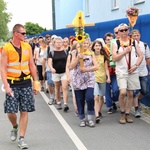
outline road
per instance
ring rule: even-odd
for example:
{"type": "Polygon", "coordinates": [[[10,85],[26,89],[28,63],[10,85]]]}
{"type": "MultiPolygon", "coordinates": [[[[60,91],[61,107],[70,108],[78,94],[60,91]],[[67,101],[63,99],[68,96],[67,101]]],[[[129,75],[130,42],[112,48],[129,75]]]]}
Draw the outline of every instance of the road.
{"type": "MultiPolygon", "coordinates": [[[[74,114],[74,110],[71,97],[71,92],[69,92],[69,105],[70,109],[68,113],[63,112],[63,110],[58,111],[54,105],[50,106],[47,104],[48,100],[48,95],[41,91],[36,97],[35,95],[36,103],[36,111],[29,114],[29,119],[28,128],[25,136],[30,150],[150,150],[150,133],[149,135],[150,128],[150,124],[143,119],[137,119],[132,115],[135,123],[122,125],[118,121],[120,116],[119,111],[111,115],[107,114],[107,110],[104,104],[102,112],[103,116],[100,123],[93,128],[88,127],[79,127],[79,119],[74,114]]],[[[17,141],[11,142],[9,137],[10,135],[11,125],[8,120],[6,114],[2,113],[4,112],[3,107],[3,103],[5,98],[5,94],[0,90],[0,100],[1,98],[0,105],[0,150],[18,150],[17,141]]],[[[2,84],[0,80],[0,86],[2,84]]]]}

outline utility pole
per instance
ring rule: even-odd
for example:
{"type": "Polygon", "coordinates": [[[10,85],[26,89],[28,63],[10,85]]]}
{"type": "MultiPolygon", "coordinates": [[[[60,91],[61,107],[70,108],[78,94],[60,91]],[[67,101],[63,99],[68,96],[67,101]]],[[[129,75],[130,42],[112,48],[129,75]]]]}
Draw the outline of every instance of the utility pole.
{"type": "Polygon", "coordinates": [[[52,0],[52,14],[53,26],[53,30],[57,29],[56,28],[56,24],[55,13],[55,0],[52,0]]]}

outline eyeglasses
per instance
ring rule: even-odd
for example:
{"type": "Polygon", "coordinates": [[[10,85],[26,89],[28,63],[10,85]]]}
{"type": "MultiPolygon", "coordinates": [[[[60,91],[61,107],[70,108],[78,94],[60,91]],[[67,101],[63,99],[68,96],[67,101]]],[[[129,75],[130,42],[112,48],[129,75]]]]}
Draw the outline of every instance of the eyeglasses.
{"type": "Polygon", "coordinates": [[[118,31],[123,32],[125,31],[125,32],[129,30],[127,29],[122,29],[118,31]]]}
{"type": "Polygon", "coordinates": [[[115,34],[118,34],[118,32],[115,32],[115,34]]]}
{"type": "Polygon", "coordinates": [[[22,34],[23,36],[26,35],[26,32],[16,32],[22,34]]]}

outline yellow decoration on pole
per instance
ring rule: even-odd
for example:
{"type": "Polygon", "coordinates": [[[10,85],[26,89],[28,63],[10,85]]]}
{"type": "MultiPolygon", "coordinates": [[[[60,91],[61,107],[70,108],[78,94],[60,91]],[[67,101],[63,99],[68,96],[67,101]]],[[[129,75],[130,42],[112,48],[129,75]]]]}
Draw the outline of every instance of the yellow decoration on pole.
{"type": "Polygon", "coordinates": [[[82,11],[78,11],[75,17],[72,22],[72,25],[75,27],[84,27],[85,25],[84,17],[84,13],[82,11]]]}
{"type": "Polygon", "coordinates": [[[131,16],[127,15],[130,25],[130,27],[131,25],[133,28],[136,23],[138,16],[139,15],[135,16],[131,16]]]}
{"type": "MultiPolygon", "coordinates": [[[[92,26],[96,25],[94,23],[86,24],[84,20],[84,15],[83,11],[78,11],[76,15],[73,20],[71,25],[69,24],[70,25],[66,25],[66,27],[74,27],[76,31],[75,34],[76,32],[76,39],[80,44],[79,52],[83,54],[84,54],[84,52],[82,48],[82,43],[83,43],[86,36],[86,33],[84,31],[84,27],[87,26],[92,26]]],[[[84,62],[82,57],[79,61],[80,62],[80,66],[81,68],[84,67],[84,62]]]]}

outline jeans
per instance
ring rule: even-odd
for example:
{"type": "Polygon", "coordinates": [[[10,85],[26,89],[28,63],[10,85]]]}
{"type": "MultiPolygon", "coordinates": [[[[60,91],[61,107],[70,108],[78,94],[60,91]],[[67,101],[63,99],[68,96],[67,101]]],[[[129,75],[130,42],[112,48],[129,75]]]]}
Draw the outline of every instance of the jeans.
{"type": "Polygon", "coordinates": [[[76,100],[78,111],[79,119],[84,119],[85,117],[85,109],[84,111],[85,104],[85,100],[87,104],[87,114],[89,115],[93,115],[95,114],[94,109],[94,88],[88,88],[84,90],[75,90],[75,94],[76,100]]]}
{"type": "Polygon", "coordinates": [[[113,102],[114,102],[118,101],[119,93],[119,88],[117,84],[116,75],[112,75],[110,76],[111,82],[110,83],[106,83],[106,89],[105,96],[106,102],[106,106],[110,108],[112,106],[113,102]]]}

